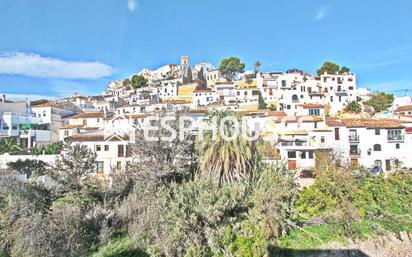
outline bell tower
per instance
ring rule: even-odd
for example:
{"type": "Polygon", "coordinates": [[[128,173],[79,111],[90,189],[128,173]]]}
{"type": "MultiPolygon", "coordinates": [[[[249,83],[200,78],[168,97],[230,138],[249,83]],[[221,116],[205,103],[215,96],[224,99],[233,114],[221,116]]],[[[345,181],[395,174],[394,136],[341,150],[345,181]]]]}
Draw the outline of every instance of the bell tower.
{"type": "Polygon", "coordinates": [[[186,66],[190,65],[189,64],[189,57],[187,56],[181,56],[181,65],[186,66]]]}

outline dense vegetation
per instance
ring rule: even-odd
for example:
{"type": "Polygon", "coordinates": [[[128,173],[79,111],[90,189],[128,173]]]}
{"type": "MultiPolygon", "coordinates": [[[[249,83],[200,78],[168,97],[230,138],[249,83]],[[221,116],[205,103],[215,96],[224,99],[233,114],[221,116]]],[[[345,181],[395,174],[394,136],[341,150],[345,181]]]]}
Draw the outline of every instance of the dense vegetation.
{"type": "Polygon", "coordinates": [[[389,109],[392,104],[394,100],[394,96],[392,94],[388,94],[383,92],[379,92],[372,94],[371,98],[367,101],[366,100],[365,104],[373,107],[375,112],[381,112],[389,109]]]}
{"type": "MultiPolygon", "coordinates": [[[[329,241],[343,241],[349,238],[365,238],[392,232],[411,231],[412,179],[410,172],[399,172],[385,179],[354,168],[336,168],[328,155],[317,153],[318,163],[315,171],[316,177],[314,185],[299,191],[292,173],[286,170],[284,165],[273,165],[263,162],[261,154],[262,144],[258,141],[252,143],[241,140],[227,142],[221,141],[221,134],[216,141],[208,134],[200,141],[188,135],[184,140],[177,138],[169,143],[162,141],[143,141],[138,132],[134,153],[143,160],[125,173],[115,174],[107,181],[88,176],[94,172],[95,155],[85,147],[77,145],[66,145],[55,166],[41,171],[54,179],[54,184],[46,187],[36,181],[37,172],[33,172],[29,182],[19,182],[14,176],[0,177],[0,250],[3,256],[240,256],[272,256],[283,248],[316,248],[329,241]]],[[[219,118],[236,115],[229,111],[209,114],[219,118]]],[[[233,132],[232,124],[227,121],[225,131],[233,132]]],[[[168,136],[167,131],[159,130],[158,136],[168,136]]],[[[177,129],[179,124],[171,124],[177,129]]]]}
{"type": "Polygon", "coordinates": [[[329,61],[325,61],[322,65],[317,71],[317,73],[319,76],[325,74],[323,73],[330,74],[337,74],[335,73],[342,74],[347,73],[351,70],[348,67],[344,66],[341,67],[337,64],[333,62],[329,61]]]}

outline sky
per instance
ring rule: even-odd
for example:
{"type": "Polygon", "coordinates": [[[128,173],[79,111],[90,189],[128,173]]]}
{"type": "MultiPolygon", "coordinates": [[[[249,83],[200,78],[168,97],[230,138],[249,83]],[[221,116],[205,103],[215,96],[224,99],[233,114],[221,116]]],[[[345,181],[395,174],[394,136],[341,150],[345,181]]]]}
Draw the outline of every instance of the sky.
{"type": "Polygon", "coordinates": [[[168,63],[179,63],[181,55],[189,55],[191,65],[204,61],[210,61],[217,67],[223,57],[239,56],[248,69],[253,69],[253,63],[258,59],[262,64],[261,71],[284,71],[290,68],[298,68],[314,73],[326,59],[349,67],[358,75],[358,86],[400,94],[399,89],[412,89],[412,0],[349,0],[343,1],[299,0],[206,0],[200,1],[184,0],[0,0],[0,93],[5,93],[10,97],[50,98],[70,95],[77,91],[86,94],[98,94],[104,91],[110,81],[125,78],[145,67],[153,69],[168,63]]]}

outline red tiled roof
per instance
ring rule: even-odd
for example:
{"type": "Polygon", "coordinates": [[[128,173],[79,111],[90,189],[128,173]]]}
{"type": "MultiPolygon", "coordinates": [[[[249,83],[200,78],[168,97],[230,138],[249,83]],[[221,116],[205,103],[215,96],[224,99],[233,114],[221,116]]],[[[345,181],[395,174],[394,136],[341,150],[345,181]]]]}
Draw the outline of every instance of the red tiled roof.
{"type": "Polygon", "coordinates": [[[391,119],[383,118],[385,119],[369,119],[365,118],[361,119],[347,118],[342,119],[334,118],[327,118],[326,123],[330,126],[337,126],[356,127],[377,128],[403,128],[403,126],[401,125],[399,120],[391,119]]]}
{"type": "Polygon", "coordinates": [[[103,134],[93,134],[89,133],[91,134],[78,134],[70,136],[65,139],[66,140],[70,142],[91,142],[110,141],[124,141],[128,140],[128,137],[126,136],[113,135],[113,136],[105,138],[103,134]]]}
{"type": "Polygon", "coordinates": [[[318,122],[323,121],[323,118],[320,116],[285,116],[280,119],[276,121],[277,123],[286,122],[318,122]]]}
{"type": "Polygon", "coordinates": [[[405,106],[401,106],[396,109],[395,112],[408,111],[412,111],[412,105],[407,105],[405,106]]]}
{"type": "Polygon", "coordinates": [[[68,118],[72,119],[87,118],[104,118],[104,113],[102,112],[86,112],[82,113],[76,114],[68,118]]]}
{"type": "Polygon", "coordinates": [[[83,126],[81,125],[74,125],[68,124],[59,129],[68,129],[79,128],[83,126]]]}
{"type": "Polygon", "coordinates": [[[296,105],[304,108],[324,108],[324,105],[320,104],[300,104],[296,105]]]}
{"type": "Polygon", "coordinates": [[[213,92],[215,92],[213,90],[209,89],[199,89],[197,90],[192,91],[195,92],[210,92],[208,93],[213,92]]]}

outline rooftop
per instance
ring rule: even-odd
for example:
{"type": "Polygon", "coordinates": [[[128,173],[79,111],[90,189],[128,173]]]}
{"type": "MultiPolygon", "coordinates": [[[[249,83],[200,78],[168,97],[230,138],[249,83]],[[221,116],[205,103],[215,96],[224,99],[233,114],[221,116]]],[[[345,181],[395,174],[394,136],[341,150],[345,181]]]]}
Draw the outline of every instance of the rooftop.
{"type": "Polygon", "coordinates": [[[104,115],[106,115],[102,112],[84,112],[82,113],[76,114],[72,116],[70,116],[70,119],[74,119],[87,118],[104,118],[104,115]]]}
{"type": "Polygon", "coordinates": [[[336,127],[337,126],[355,127],[376,128],[403,128],[403,126],[401,125],[399,120],[391,119],[384,118],[384,119],[362,118],[358,119],[350,118],[341,119],[333,118],[327,118],[326,123],[327,121],[327,125],[336,127]]]}
{"type": "Polygon", "coordinates": [[[412,105],[407,105],[405,106],[401,106],[396,109],[395,112],[410,111],[412,111],[412,105]]]}

